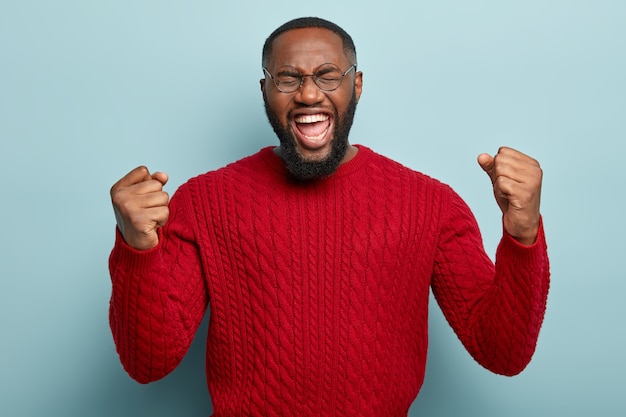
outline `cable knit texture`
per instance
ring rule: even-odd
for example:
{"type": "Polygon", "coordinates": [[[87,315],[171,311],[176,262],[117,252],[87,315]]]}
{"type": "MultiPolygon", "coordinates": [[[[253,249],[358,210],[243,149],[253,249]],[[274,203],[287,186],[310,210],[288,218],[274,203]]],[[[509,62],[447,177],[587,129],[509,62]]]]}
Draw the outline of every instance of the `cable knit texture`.
{"type": "Polygon", "coordinates": [[[142,383],[158,380],[173,370],[184,356],[209,305],[210,319],[206,358],[207,381],[216,416],[406,416],[424,378],[428,340],[427,321],[430,287],[447,319],[465,347],[480,364],[497,373],[511,375],[521,372],[533,355],[544,314],[549,282],[548,258],[542,226],[535,244],[525,248],[505,233],[497,249],[495,266],[485,253],[478,227],[467,205],[447,186],[360,146],[357,156],[327,179],[305,184],[292,180],[270,147],[224,168],[191,179],[172,196],[168,224],[159,231],[159,246],[143,253],[127,246],[119,233],[109,261],[112,280],[110,319],[112,332],[122,364],[132,377],[142,383]]]}

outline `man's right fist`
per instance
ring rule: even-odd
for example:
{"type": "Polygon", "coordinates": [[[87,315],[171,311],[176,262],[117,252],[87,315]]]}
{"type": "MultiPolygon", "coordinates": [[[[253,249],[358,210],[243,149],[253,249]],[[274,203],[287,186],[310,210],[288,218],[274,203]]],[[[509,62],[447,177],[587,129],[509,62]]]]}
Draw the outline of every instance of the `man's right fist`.
{"type": "Polygon", "coordinates": [[[167,174],[162,172],[151,174],[145,166],[140,166],[131,171],[111,187],[110,193],[118,227],[128,245],[139,250],[146,250],[152,248],[158,244],[158,238],[157,229],[165,224],[169,215],[169,195],[162,189],[168,180],[167,174]]]}

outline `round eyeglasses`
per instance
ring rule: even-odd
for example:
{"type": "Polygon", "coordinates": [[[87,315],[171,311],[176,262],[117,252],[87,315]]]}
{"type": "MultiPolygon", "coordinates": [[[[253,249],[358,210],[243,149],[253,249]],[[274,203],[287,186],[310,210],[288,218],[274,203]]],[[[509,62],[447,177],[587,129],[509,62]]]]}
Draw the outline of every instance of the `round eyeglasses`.
{"type": "Polygon", "coordinates": [[[304,77],[312,77],[316,85],[322,90],[327,92],[336,90],[341,84],[345,76],[352,70],[357,68],[356,64],[351,65],[347,70],[343,72],[334,64],[326,63],[317,68],[313,74],[303,74],[297,69],[291,66],[282,66],[277,70],[275,75],[272,75],[267,68],[263,67],[263,72],[272,79],[276,87],[280,92],[287,93],[291,93],[295,92],[301,88],[304,82],[304,77]]]}

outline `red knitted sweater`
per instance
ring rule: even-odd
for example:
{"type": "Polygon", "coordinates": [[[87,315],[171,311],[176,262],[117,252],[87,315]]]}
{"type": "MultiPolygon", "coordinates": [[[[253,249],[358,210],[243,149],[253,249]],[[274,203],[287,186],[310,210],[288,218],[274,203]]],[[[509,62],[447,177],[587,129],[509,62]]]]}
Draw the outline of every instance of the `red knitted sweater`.
{"type": "Polygon", "coordinates": [[[126,245],[119,233],[109,261],[112,280],[110,323],[122,364],[131,376],[143,384],[163,377],[176,367],[186,352],[209,305],[210,319],[206,358],[207,382],[217,416],[405,416],[423,381],[427,349],[427,318],[430,287],[454,331],[472,356],[487,369],[509,376],[521,372],[532,357],[544,313],[549,283],[549,267],[543,227],[533,247],[523,247],[505,233],[497,250],[495,267],[485,253],[475,219],[463,201],[447,186],[360,146],[357,156],[329,178],[305,185],[291,180],[281,160],[268,148],[238,162],[189,180],[171,197],[169,222],[160,232],[159,246],[141,253],[126,245]]]}

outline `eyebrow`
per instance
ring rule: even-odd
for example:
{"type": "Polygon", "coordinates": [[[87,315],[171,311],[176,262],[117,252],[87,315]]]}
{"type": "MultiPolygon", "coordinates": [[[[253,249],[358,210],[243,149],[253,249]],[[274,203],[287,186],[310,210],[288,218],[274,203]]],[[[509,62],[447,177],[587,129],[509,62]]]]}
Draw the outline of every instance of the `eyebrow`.
{"type": "Polygon", "coordinates": [[[276,74],[277,75],[292,75],[301,76],[302,74],[297,68],[290,66],[284,66],[279,68],[276,74]]]}
{"type": "Polygon", "coordinates": [[[342,71],[337,68],[336,68],[328,66],[324,68],[318,68],[318,70],[313,74],[318,76],[323,75],[332,72],[336,72],[340,73],[342,71]]]}

